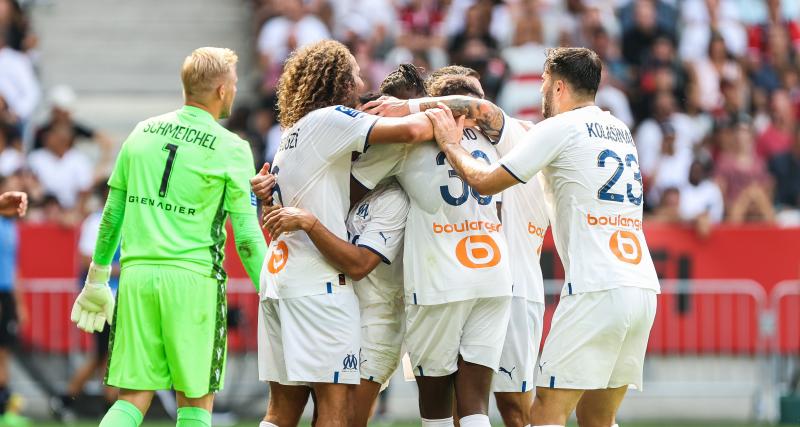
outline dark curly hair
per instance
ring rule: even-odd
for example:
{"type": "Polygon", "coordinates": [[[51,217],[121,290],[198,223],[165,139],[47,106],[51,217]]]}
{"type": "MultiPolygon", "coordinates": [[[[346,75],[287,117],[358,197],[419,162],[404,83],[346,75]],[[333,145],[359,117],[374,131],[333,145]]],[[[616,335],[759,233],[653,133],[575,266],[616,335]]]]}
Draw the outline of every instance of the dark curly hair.
{"type": "Polygon", "coordinates": [[[354,67],[350,52],[343,44],[332,40],[324,40],[294,51],[285,63],[283,72],[278,83],[277,93],[279,113],[278,120],[283,129],[289,128],[307,114],[317,109],[339,104],[354,108],[357,102],[356,85],[353,77],[354,67]]]}
{"type": "Polygon", "coordinates": [[[422,97],[426,95],[426,88],[419,68],[411,64],[401,64],[384,79],[380,87],[380,92],[384,94],[402,99],[410,99],[422,97]]]}

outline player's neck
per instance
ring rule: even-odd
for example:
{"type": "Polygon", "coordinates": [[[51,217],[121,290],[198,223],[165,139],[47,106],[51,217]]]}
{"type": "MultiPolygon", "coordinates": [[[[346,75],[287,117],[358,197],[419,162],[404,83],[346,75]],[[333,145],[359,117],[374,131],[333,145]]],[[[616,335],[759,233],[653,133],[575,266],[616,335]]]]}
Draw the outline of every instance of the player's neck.
{"type": "Polygon", "coordinates": [[[558,114],[571,111],[590,106],[594,106],[595,104],[593,100],[586,101],[582,100],[580,101],[571,102],[563,105],[558,114]]]}
{"type": "Polygon", "coordinates": [[[201,109],[209,113],[215,120],[219,120],[220,114],[219,109],[214,109],[210,107],[200,103],[188,100],[186,100],[184,105],[201,109]]]}

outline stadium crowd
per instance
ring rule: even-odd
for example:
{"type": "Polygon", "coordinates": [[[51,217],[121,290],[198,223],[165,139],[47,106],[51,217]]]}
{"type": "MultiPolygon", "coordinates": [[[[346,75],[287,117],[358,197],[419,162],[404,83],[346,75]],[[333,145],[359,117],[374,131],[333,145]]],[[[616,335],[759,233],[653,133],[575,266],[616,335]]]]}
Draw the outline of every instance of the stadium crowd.
{"type": "Polygon", "coordinates": [[[653,220],[694,223],[702,233],[717,222],[776,222],[783,225],[800,225],[800,61],[800,3],[788,1],[732,0],[607,0],[369,0],[254,0],[257,50],[261,74],[259,102],[238,109],[228,125],[252,142],[256,162],[272,160],[281,134],[275,118],[275,87],[283,62],[293,49],[320,39],[335,38],[349,46],[361,66],[364,82],[373,90],[398,63],[411,62],[428,71],[453,62],[479,70],[486,95],[514,117],[541,121],[539,91],[545,51],[549,46],[570,45],[591,47],[601,55],[606,67],[597,103],[622,119],[633,129],[646,189],[646,211],[653,220]]]}
{"type": "MultiPolygon", "coordinates": [[[[784,0],[685,0],[679,6],[675,0],[253,0],[260,82],[257,101],[239,106],[227,125],[251,142],[256,163],[273,159],[281,133],[275,117],[275,87],[285,59],[293,49],[323,38],[342,40],[358,58],[366,85],[372,89],[399,63],[411,62],[428,71],[454,62],[479,70],[486,95],[513,117],[541,120],[539,91],[545,49],[561,45],[587,46],[598,52],[606,64],[597,103],[625,121],[635,133],[646,189],[646,213],[659,221],[696,223],[701,231],[718,222],[776,222],[783,225],[800,225],[800,4],[784,0]]],[[[68,87],[50,88],[44,96],[36,75],[36,37],[18,0],[0,0],[0,174],[3,188],[26,190],[31,200],[30,221],[46,221],[75,226],[96,207],[91,196],[113,165],[114,140],[74,120],[70,113],[76,96],[68,87]]]]}

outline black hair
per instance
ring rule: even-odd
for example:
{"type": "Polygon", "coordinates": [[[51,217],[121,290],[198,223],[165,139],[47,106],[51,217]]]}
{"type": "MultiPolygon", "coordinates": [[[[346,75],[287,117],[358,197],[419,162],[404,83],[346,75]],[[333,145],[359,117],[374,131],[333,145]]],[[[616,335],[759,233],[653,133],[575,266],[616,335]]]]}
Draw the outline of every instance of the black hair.
{"type": "Polygon", "coordinates": [[[602,62],[595,52],[587,48],[561,47],[548,49],[544,66],[545,72],[556,78],[564,79],[574,92],[579,96],[594,98],[600,83],[602,67],[602,62]]]}
{"type": "Polygon", "coordinates": [[[441,83],[442,78],[449,78],[453,76],[473,77],[480,80],[480,74],[475,70],[468,67],[457,65],[450,65],[438,69],[430,74],[425,81],[425,86],[428,93],[430,94],[434,93],[433,88],[441,83]]]}
{"type": "Polygon", "coordinates": [[[464,75],[445,75],[438,78],[429,85],[429,89],[432,96],[465,95],[483,99],[484,95],[478,86],[477,88],[475,81],[464,75]]]}
{"type": "Polygon", "coordinates": [[[377,99],[381,96],[381,93],[372,91],[366,93],[359,96],[359,103],[362,105],[377,99]]]}
{"type": "Polygon", "coordinates": [[[408,98],[418,98],[426,95],[425,85],[419,68],[409,63],[399,64],[397,69],[391,72],[382,82],[379,90],[383,94],[403,99],[408,98]]]}

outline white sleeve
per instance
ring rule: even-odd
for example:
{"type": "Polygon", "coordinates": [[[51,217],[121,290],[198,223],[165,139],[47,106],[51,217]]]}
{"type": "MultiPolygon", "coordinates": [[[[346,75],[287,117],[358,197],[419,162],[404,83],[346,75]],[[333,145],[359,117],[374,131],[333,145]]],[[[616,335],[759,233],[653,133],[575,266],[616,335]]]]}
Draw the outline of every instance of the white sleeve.
{"type": "Polygon", "coordinates": [[[365,187],[372,190],[380,181],[386,177],[395,175],[399,172],[400,166],[405,156],[406,148],[406,144],[384,144],[371,147],[368,151],[360,156],[353,164],[351,170],[351,175],[365,187]]]}
{"type": "Polygon", "coordinates": [[[96,215],[91,215],[85,219],[81,226],[78,248],[81,255],[89,257],[93,256],[96,241],[99,230],[99,223],[96,215]]]}
{"type": "Polygon", "coordinates": [[[509,153],[515,146],[519,144],[529,130],[534,126],[532,123],[518,120],[504,114],[504,124],[501,136],[495,147],[499,155],[503,156],[509,153]]]}
{"type": "Polygon", "coordinates": [[[343,154],[354,152],[365,152],[368,146],[367,142],[369,134],[379,117],[361,112],[341,105],[328,107],[309,113],[315,115],[314,120],[319,120],[321,125],[316,128],[319,136],[312,139],[316,145],[315,150],[324,158],[336,158],[343,154]]]}
{"type": "Polygon", "coordinates": [[[370,220],[366,224],[364,230],[359,237],[356,243],[357,246],[366,248],[377,254],[385,264],[390,264],[399,256],[403,247],[404,232],[409,208],[409,200],[404,191],[399,187],[388,191],[372,201],[370,208],[371,212],[370,220]]]}
{"type": "Polygon", "coordinates": [[[568,131],[556,118],[551,118],[540,123],[527,132],[522,142],[500,159],[500,165],[519,181],[525,183],[535,176],[538,172],[556,159],[569,142],[568,131]]]}

